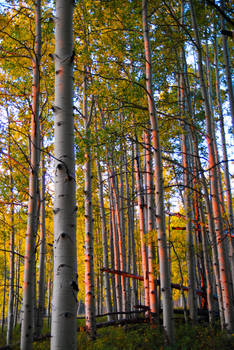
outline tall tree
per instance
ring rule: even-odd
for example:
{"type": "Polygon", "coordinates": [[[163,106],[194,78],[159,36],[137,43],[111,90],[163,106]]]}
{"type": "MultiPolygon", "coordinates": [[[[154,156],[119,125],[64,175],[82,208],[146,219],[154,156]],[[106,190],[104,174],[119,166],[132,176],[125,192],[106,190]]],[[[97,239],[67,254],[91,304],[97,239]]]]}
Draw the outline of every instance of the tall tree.
{"type": "Polygon", "coordinates": [[[39,119],[40,89],[40,70],[41,48],[41,1],[39,0],[35,3],[35,55],[33,58],[33,73],[32,96],[32,109],[31,124],[30,155],[31,153],[30,162],[29,185],[28,216],[26,237],[25,244],[24,279],[23,288],[23,308],[22,306],[23,313],[21,333],[21,350],[29,350],[32,348],[33,334],[34,311],[35,297],[34,293],[35,267],[35,246],[37,230],[38,210],[37,202],[38,198],[38,179],[39,159],[40,137],[39,119]]]}
{"type": "Polygon", "coordinates": [[[145,54],[146,76],[146,87],[148,104],[148,108],[152,131],[152,138],[153,154],[155,170],[154,172],[155,178],[155,191],[156,213],[156,221],[158,237],[160,272],[160,286],[162,298],[163,314],[163,323],[168,342],[172,344],[174,340],[172,313],[173,315],[172,298],[169,268],[165,223],[164,200],[163,175],[162,166],[161,148],[160,143],[158,124],[155,105],[152,78],[152,61],[148,21],[148,12],[147,10],[148,0],[142,0],[142,10],[143,26],[144,42],[145,54]]]}
{"type": "Polygon", "coordinates": [[[96,337],[95,299],[94,288],[94,261],[93,254],[94,256],[93,247],[93,229],[92,186],[92,171],[91,164],[92,166],[91,149],[91,132],[90,127],[91,119],[92,115],[93,105],[92,105],[90,113],[88,113],[87,80],[87,69],[88,68],[84,67],[83,100],[83,116],[85,119],[85,136],[86,140],[85,157],[85,186],[84,190],[85,196],[85,260],[85,305],[86,327],[87,332],[91,339],[95,339],[96,337]]]}
{"type": "MultiPolygon", "coordinates": [[[[40,185],[41,183],[40,192],[40,242],[39,263],[39,267],[38,290],[38,302],[36,322],[36,336],[40,336],[43,325],[44,308],[45,302],[45,267],[46,245],[46,238],[45,215],[45,204],[46,206],[45,199],[45,167],[44,154],[42,154],[41,159],[41,178],[40,185]]],[[[43,149],[43,135],[41,135],[41,149],[43,149]]]]}
{"type": "Polygon", "coordinates": [[[73,10],[74,2],[71,0],[56,0],[55,33],[55,52],[54,56],[55,64],[55,101],[54,105],[55,119],[55,189],[54,212],[54,271],[52,309],[51,342],[51,350],[67,349],[76,350],[76,321],[77,299],[76,295],[78,290],[77,279],[76,236],[76,192],[75,169],[74,144],[73,92],[73,60],[74,56],[73,45],[73,10]]]}
{"type": "Polygon", "coordinates": [[[10,190],[11,194],[10,195],[11,203],[10,210],[11,214],[10,215],[11,225],[10,230],[11,228],[10,241],[10,267],[9,286],[8,309],[8,315],[7,338],[7,344],[10,344],[12,339],[12,335],[14,319],[14,313],[13,306],[14,308],[15,288],[15,256],[14,252],[15,248],[15,215],[14,202],[13,204],[14,199],[13,195],[14,189],[13,174],[13,170],[10,158],[11,153],[10,136],[10,127],[9,129],[10,123],[10,117],[8,114],[8,129],[9,133],[8,146],[9,161],[10,183],[10,190]]]}

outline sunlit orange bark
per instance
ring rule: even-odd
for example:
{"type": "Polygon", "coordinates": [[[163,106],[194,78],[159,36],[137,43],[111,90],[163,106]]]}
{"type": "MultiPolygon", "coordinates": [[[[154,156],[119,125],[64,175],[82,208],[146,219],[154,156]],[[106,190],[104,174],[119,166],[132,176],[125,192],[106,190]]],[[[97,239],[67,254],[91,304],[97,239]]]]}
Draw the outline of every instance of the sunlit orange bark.
{"type": "Polygon", "coordinates": [[[24,276],[23,289],[23,315],[21,333],[21,350],[32,350],[34,313],[34,277],[35,269],[34,271],[35,261],[35,244],[37,224],[37,192],[38,188],[37,183],[38,179],[39,157],[40,136],[39,121],[39,104],[40,82],[40,75],[39,68],[40,70],[41,47],[41,2],[39,0],[36,2],[35,21],[36,30],[35,45],[35,56],[33,59],[33,74],[32,97],[31,135],[31,156],[30,163],[29,186],[28,215],[27,228],[25,244],[24,276]]]}
{"type": "Polygon", "coordinates": [[[86,144],[85,155],[85,186],[84,190],[85,196],[85,308],[86,326],[86,330],[91,339],[96,339],[96,329],[95,306],[94,281],[93,240],[93,225],[92,202],[92,171],[91,166],[92,166],[90,138],[90,132],[91,114],[88,113],[87,84],[87,70],[85,66],[84,71],[83,98],[83,115],[85,119],[86,144]]]}
{"type": "Polygon", "coordinates": [[[156,261],[155,252],[154,237],[156,240],[155,234],[155,220],[154,195],[152,172],[151,146],[150,141],[150,132],[145,132],[144,136],[144,140],[146,151],[145,155],[146,157],[146,180],[147,202],[147,209],[148,219],[147,223],[148,243],[148,266],[149,288],[149,293],[150,309],[154,316],[157,312],[157,301],[156,272],[156,261]]]}

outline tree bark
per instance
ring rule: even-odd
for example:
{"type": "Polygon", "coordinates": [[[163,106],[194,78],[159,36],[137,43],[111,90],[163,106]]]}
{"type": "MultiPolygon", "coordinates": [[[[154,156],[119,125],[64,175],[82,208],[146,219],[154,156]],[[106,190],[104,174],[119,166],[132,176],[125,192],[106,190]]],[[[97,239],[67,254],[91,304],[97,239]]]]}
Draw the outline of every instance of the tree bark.
{"type": "MultiPolygon", "coordinates": [[[[11,250],[10,257],[9,285],[8,306],[8,312],[7,335],[7,344],[10,344],[12,340],[12,334],[14,322],[14,308],[15,290],[14,286],[15,276],[15,256],[14,252],[15,248],[15,213],[13,201],[14,200],[13,196],[14,186],[12,170],[11,161],[10,162],[9,170],[10,172],[10,194],[11,198],[10,215],[11,226],[10,241],[10,252],[11,250]]],[[[10,141],[10,129],[9,131],[9,140],[8,149],[9,159],[10,157],[11,152],[10,141]]],[[[8,118],[8,123],[10,123],[10,121],[8,118]]]]}
{"type": "Polygon", "coordinates": [[[76,193],[75,170],[74,143],[73,93],[73,31],[72,27],[73,19],[73,7],[74,5],[72,0],[57,0],[55,21],[56,25],[55,32],[55,103],[54,107],[55,115],[55,189],[54,212],[54,273],[52,307],[51,346],[51,350],[77,349],[76,343],[77,333],[76,315],[77,307],[77,299],[76,295],[78,290],[77,279],[76,236],[76,193]]]}
{"type": "Polygon", "coordinates": [[[149,294],[150,310],[153,315],[153,318],[155,318],[157,311],[157,287],[156,278],[157,280],[156,271],[156,265],[155,246],[154,242],[156,237],[155,223],[155,210],[154,195],[152,169],[151,149],[150,136],[150,132],[145,130],[144,142],[145,140],[145,146],[146,168],[146,181],[147,203],[147,213],[148,217],[147,224],[148,248],[148,264],[149,290],[149,294]]]}
{"type": "Polygon", "coordinates": [[[181,70],[179,88],[179,101],[180,107],[181,117],[183,121],[182,124],[183,131],[181,137],[182,162],[183,164],[184,191],[184,199],[186,222],[186,255],[188,274],[188,301],[190,318],[193,322],[197,322],[197,305],[195,289],[196,291],[195,265],[195,259],[194,246],[193,235],[192,212],[192,196],[191,192],[192,184],[192,164],[191,155],[192,153],[190,145],[189,133],[188,124],[186,120],[184,120],[186,118],[185,103],[184,84],[182,75],[185,74],[183,61],[183,57],[181,54],[181,70]]]}
{"type": "Polygon", "coordinates": [[[96,320],[94,285],[94,260],[93,243],[93,235],[92,192],[92,171],[91,167],[92,165],[91,152],[91,148],[90,141],[91,143],[90,132],[91,114],[88,114],[87,83],[87,70],[84,66],[84,74],[83,107],[83,115],[85,119],[86,148],[85,151],[85,186],[84,190],[85,196],[85,260],[85,304],[86,326],[86,330],[88,334],[91,339],[96,339],[96,320]]]}
{"type": "Polygon", "coordinates": [[[141,171],[140,158],[139,151],[138,140],[136,137],[135,152],[135,169],[136,185],[138,202],[139,218],[140,239],[141,245],[141,253],[142,267],[142,271],[144,279],[144,305],[148,307],[150,306],[149,293],[149,286],[148,263],[147,259],[146,236],[145,213],[144,209],[145,205],[144,201],[144,197],[141,171]]]}
{"type": "MultiPolygon", "coordinates": [[[[45,168],[44,155],[42,155],[41,162],[41,174],[40,203],[40,241],[39,264],[39,268],[38,291],[38,305],[37,309],[36,330],[36,335],[38,338],[41,334],[41,332],[43,325],[44,308],[45,300],[45,267],[46,245],[46,239],[45,216],[45,168]]],[[[41,149],[43,149],[43,137],[42,135],[41,144],[41,149]]]]}
{"type": "MultiPolygon", "coordinates": [[[[99,202],[101,218],[102,226],[102,239],[103,261],[103,267],[109,268],[108,255],[107,233],[106,220],[106,215],[104,206],[103,191],[103,183],[101,169],[99,161],[97,159],[97,169],[99,185],[98,184],[99,190],[99,202]]],[[[110,286],[109,277],[107,273],[104,273],[104,282],[105,298],[106,312],[111,314],[112,310],[111,299],[110,286]]],[[[108,320],[110,321],[112,317],[108,316],[108,320]]]]}
{"type": "Polygon", "coordinates": [[[31,135],[31,145],[30,149],[31,151],[30,164],[29,187],[28,213],[27,228],[25,244],[24,276],[23,289],[23,314],[21,332],[21,350],[32,350],[34,315],[34,283],[33,283],[35,276],[35,244],[38,215],[37,209],[38,187],[39,150],[40,142],[39,113],[40,76],[41,41],[41,1],[37,0],[35,14],[35,56],[33,59],[33,74],[32,97],[31,135]]]}

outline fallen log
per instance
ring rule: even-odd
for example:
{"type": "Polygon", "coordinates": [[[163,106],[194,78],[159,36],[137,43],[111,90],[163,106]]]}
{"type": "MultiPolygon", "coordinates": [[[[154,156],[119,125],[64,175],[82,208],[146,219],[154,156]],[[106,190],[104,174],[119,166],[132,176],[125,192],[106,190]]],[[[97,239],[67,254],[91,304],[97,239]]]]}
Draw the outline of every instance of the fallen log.
{"type": "MultiPolygon", "coordinates": [[[[129,278],[131,278],[143,281],[144,280],[143,276],[136,275],[132,274],[122,271],[105,268],[103,268],[99,269],[103,272],[111,273],[112,274],[116,274],[129,278]]],[[[181,290],[188,291],[188,287],[186,286],[180,285],[182,284],[171,283],[171,287],[175,289],[181,290]]],[[[200,296],[206,297],[206,293],[204,291],[200,290],[196,290],[196,294],[200,296]]],[[[158,280],[156,281],[157,285],[160,285],[160,281],[158,280]]],[[[218,299],[217,298],[214,294],[214,299],[218,299]]]]}
{"type": "MultiPolygon", "coordinates": [[[[123,314],[121,315],[128,314],[135,314],[144,312],[144,310],[137,310],[135,311],[118,312],[115,312],[107,313],[94,316],[97,318],[108,316],[120,315],[123,314]]],[[[85,319],[85,316],[78,316],[77,319],[85,319]]]]}

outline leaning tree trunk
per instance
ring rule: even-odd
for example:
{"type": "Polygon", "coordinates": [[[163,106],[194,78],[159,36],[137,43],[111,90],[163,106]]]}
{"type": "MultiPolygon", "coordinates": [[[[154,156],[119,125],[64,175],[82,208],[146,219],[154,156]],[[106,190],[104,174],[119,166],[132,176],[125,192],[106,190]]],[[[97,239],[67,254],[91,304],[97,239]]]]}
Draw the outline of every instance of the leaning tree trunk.
{"type": "Polygon", "coordinates": [[[34,293],[35,255],[35,245],[38,214],[37,210],[38,186],[37,187],[38,179],[39,157],[40,136],[39,119],[39,104],[40,82],[40,73],[41,41],[41,0],[36,1],[36,10],[35,21],[36,25],[35,48],[35,56],[33,59],[33,74],[32,97],[31,137],[31,153],[30,164],[29,187],[28,213],[27,228],[25,244],[24,276],[23,289],[23,304],[22,309],[23,313],[21,333],[21,350],[32,350],[34,314],[34,293]]]}
{"type": "Polygon", "coordinates": [[[76,295],[78,290],[77,279],[76,236],[76,193],[75,170],[74,143],[73,93],[73,32],[72,28],[73,18],[73,8],[74,4],[72,0],[57,0],[55,21],[56,23],[55,40],[55,101],[54,109],[55,113],[55,189],[54,212],[54,275],[53,286],[52,309],[51,344],[51,350],[63,350],[68,349],[73,350],[77,349],[76,343],[77,333],[76,315],[77,307],[77,300],[76,295]]]}
{"type": "Polygon", "coordinates": [[[147,5],[147,0],[142,0],[143,31],[144,37],[145,56],[146,68],[146,86],[149,112],[152,131],[152,137],[153,153],[155,165],[155,187],[156,217],[156,221],[158,236],[159,257],[160,269],[160,286],[162,298],[163,314],[163,324],[166,334],[168,342],[172,344],[173,342],[173,315],[172,296],[170,278],[166,233],[165,223],[164,200],[163,175],[162,167],[161,150],[158,126],[158,122],[156,114],[156,110],[154,100],[152,77],[152,64],[150,43],[149,36],[147,5]]]}

